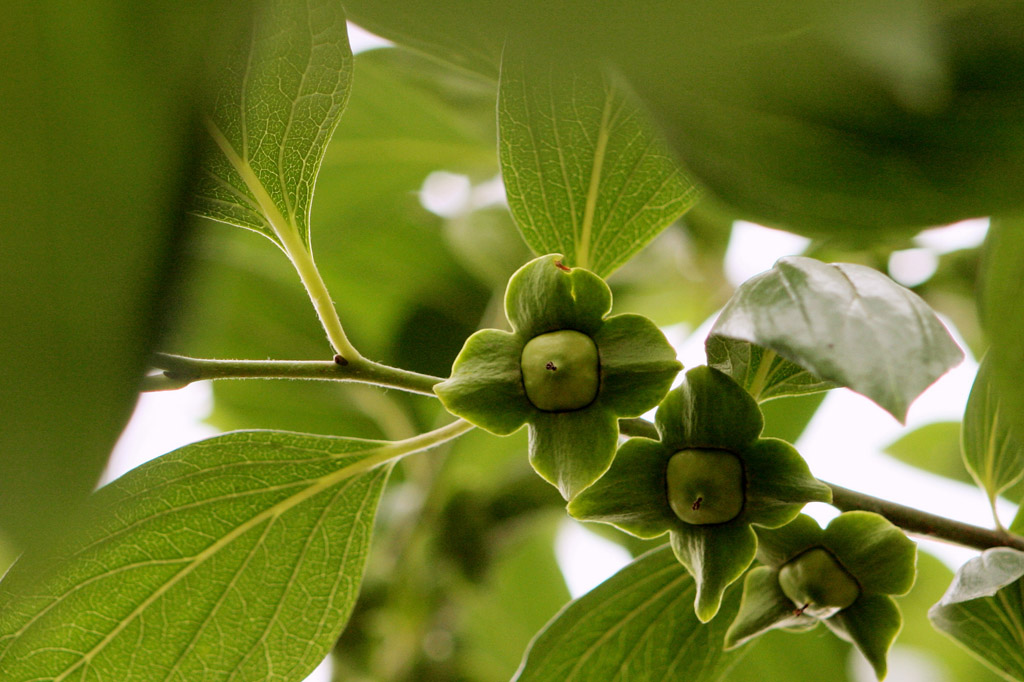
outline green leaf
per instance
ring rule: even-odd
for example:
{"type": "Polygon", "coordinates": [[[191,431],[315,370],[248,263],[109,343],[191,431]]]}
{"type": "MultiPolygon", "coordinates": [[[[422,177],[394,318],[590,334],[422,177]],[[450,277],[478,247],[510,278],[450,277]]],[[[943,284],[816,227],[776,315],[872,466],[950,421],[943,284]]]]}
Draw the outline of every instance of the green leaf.
{"type": "Polygon", "coordinates": [[[528,50],[517,50],[513,42],[504,52],[499,90],[498,112],[501,168],[510,208],[524,239],[537,254],[561,252],[569,265],[586,268],[605,278],[695,203],[700,193],[678,165],[639,108],[616,83],[594,65],[575,65],[530,59],[528,50]]]}
{"type": "Polygon", "coordinates": [[[913,588],[907,596],[898,599],[904,622],[895,645],[897,649],[905,647],[928,656],[934,664],[942,670],[947,680],[969,680],[973,682],[994,682],[1003,678],[997,675],[962,648],[957,646],[950,646],[947,637],[936,629],[928,619],[927,610],[939,600],[953,579],[953,572],[941,561],[926,551],[920,551],[918,555],[918,575],[913,588]]]}
{"type": "Polygon", "coordinates": [[[1020,352],[1020,344],[1024,334],[1024,311],[1020,305],[1024,292],[1024,260],[1019,255],[1024,252],[1024,219],[993,219],[986,242],[981,277],[980,312],[983,326],[991,343],[987,354],[991,359],[995,389],[1001,402],[1005,403],[1004,414],[1012,431],[1018,434],[1024,433],[1024,356],[1020,352]]]}
{"type": "Polygon", "coordinates": [[[745,341],[710,334],[704,343],[709,365],[729,375],[759,402],[783,396],[793,396],[824,391],[834,388],[836,384],[820,379],[801,367],[781,357],[777,353],[745,341]]]}
{"type": "Polygon", "coordinates": [[[521,682],[601,680],[605,682],[623,682],[627,680],[690,680],[707,679],[730,662],[735,655],[722,652],[722,641],[728,624],[737,609],[738,590],[732,591],[723,604],[722,617],[707,625],[701,624],[694,615],[692,606],[695,590],[692,580],[667,547],[663,546],[641,557],[583,597],[571,603],[540,632],[532,643],[515,680],[521,682]]]}
{"type": "Polygon", "coordinates": [[[557,563],[554,548],[558,529],[565,516],[553,508],[547,513],[524,519],[517,519],[511,528],[504,529],[494,562],[479,589],[474,589],[465,601],[463,616],[459,625],[460,643],[468,672],[480,680],[509,680],[518,667],[524,651],[535,633],[571,598],[557,563]]]}
{"type": "Polygon", "coordinates": [[[982,360],[970,394],[964,415],[962,430],[963,462],[979,486],[986,491],[994,516],[997,497],[1024,477],[1024,450],[1013,428],[1014,420],[1002,399],[1000,387],[994,379],[994,369],[989,355],[982,360]]]}
{"type": "Polygon", "coordinates": [[[377,503],[391,467],[373,467],[393,446],[383,442],[258,431],[233,433],[193,444],[139,467],[96,494],[85,531],[61,551],[60,558],[31,557],[18,564],[0,585],[0,663],[7,679],[63,679],[67,677],[147,681],[157,679],[303,679],[330,650],[347,619],[358,594],[377,503]]]}
{"type": "Polygon", "coordinates": [[[337,0],[308,0],[304,2],[275,0],[265,7],[250,35],[237,46],[232,69],[224,75],[212,114],[204,122],[213,143],[198,184],[195,214],[260,232],[289,252],[300,244],[310,250],[309,224],[314,186],[324,152],[348,99],[352,72],[352,58],[343,9],[337,0]]]}
{"type": "Polygon", "coordinates": [[[1024,499],[1018,506],[1017,512],[1008,530],[1019,535],[1024,535],[1024,499]]]}
{"type": "Polygon", "coordinates": [[[929,616],[934,626],[951,637],[986,664],[1010,680],[1024,680],[1024,579],[1024,553],[1008,548],[995,548],[987,550],[962,566],[943,598],[930,609],[929,616]]]}
{"type": "Polygon", "coordinates": [[[873,269],[853,264],[827,264],[804,257],[781,258],[772,269],[745,282],[723,310],[709,335],[749,342],[770,349],[817,376],[867,396],[903,422],[910,404],[922,391],[962,359],[963,354],[940,321],[922,299],[873,269]]]}
{"type": "Polygon", "coordinates": [[[0,394],[4,423],[0,436],[0,528],[15,549],[38,548],[59,532],[94,488],[112,448],[132,411],[146,360],[170,314],[168,292],[175,265],[182,261],[183,192],[193,171],[194,121],[208,83],[208,71],[223,63],[214,42],[230,38],[248,18],[252,3],[218,0],[208,3],[150,2],[128,9],[118,0],[90,0],[73,4],[47,1],[5,3],[0,58],[5,73],[0,80],[0,187],[0,210],[5,226],[0,232],[0,317],[5,325],[0,344],[4,365],[0,394]]]}
{"type": "Polygon", "coordinates": [[[964,465],[960,444],[961,432],[961,422],[943,421],[927,424],[908,432],[885,448],[884,452],[902,462],[947,478],[969,484],[975,483],[964,465]]]}

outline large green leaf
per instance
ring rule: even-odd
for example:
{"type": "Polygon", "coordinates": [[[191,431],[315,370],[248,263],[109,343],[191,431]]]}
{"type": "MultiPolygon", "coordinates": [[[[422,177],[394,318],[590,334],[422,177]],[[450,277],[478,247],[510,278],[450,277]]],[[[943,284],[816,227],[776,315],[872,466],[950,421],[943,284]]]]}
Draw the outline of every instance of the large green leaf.
{"type": "Polygon", "coordinates": [[[85,530],[54,558],[47,556],[23,559],[0,585],[0,663],[5,680],[54,679],[132,680],[179,679],[201,680],[256,679],[302,680],[327,654],[345,623],[358,594],[377,503],[390,466],[371,467],[392,445],[381,442],[258,431],[228,434],[182,448],[138,468],[97,493],[85,530]]]}
{"type": "Polygon", "coordinates": [[[920,298],[873,269],[853,264],[826,264],[803,256],[780,259],[772,269],[745,282],[722,311],[709,336],[744,341],[767,348],[820,378],[864,394],[903,422],[911,402],[936,379],[961,360],[964,355],[940,321],[920,298]]]}
{"type": "Polygon", "coordinates": [[[729,1],[594,4],[586,0],[553,3],[536,0],[408,0],[400,3],[348,0],[354,16],[377,33],[492,76],[506,36],[563,64],[597,56],[619,68],[655,115],[680,158],[703,185],[751,218],[818,235],[868,241],[973,216],[1005,213],[1022,207],[1024,168],[1024,89],[1018,76],[1024,63],[1024,47],[1019,39],[1024,20],[1021,3],[1000,1],[952,2],[862,0],[826,4],[815,0],[773,0],[759,12],[729,1]]]}
{"type": "Polygon", "coordinates": [[[1024,355],[1020,351],[1024,330],[1024,273],[1024,218],[993,220],[985,247],[982,277],[981,308],[982,323],[992,345],[988,353],[992,367],[993,390],[997,391],[999,401],[1006,406],[1002,412],[1014,434],[1024,434],[1024,355]]]}
{"type": "Polygon", "coordinates": [[[45,543],[49,532],[62,527],[95,486],[109,454],[132,409],[145,361],[168,315],[166,285],[178,261],[185,189],[192,170],[196,108],[205,101],[208,70],[222,62],[213,42],[232,37],[249,15],[250,2],[185,3],[157,0],[129,8],[118,0],[16,2],[5,3],[0,55],[4,73],[0,81],[0,187],[0,212],[5,226],[0,231],[0,321],[0,354],[4,359],[0,395],[4,423],[0,435],[0,528],[10,542],[22,548],[45,543]]]}
{"type": "Polygon", "coordinates": [[[1014,420],[1001,398],[1001,393],[993,375],[994,370],[990,356],[986,355],[980,366],[969,397],[962,424],[962,443],[964,463],[977,483],[986,491],[994,515],[997,496],[1024,478],[1024,448],[1012,427],[1014,420]]]}
{"type": "Polygon", "coordinates": [[[928,613],[933,624],[995,670],[1011,680],[1024,680],[1024,553],[1008,548],[994,548],[969,561],[961,568],[944,596],[928,613]]]}
{"type": "Polygon", "coordinates": [[[695,680],[711,677],[736,654],[721,652],[724,634],[738,606],[739,590],[733,590],[727,597],[717,618],[707,625],[698,621],[693,610],[695,584],[666,545],[641,557],[583,597],[571,603],[540,632],[531,644],[516,678],[517,682],[593,680],[620,682],[627,680],[695,680]]]}
{"type": "Polygon", "coordinates": [[[289,252],[301,245],[310,249],[309,223],[314,185],[324,151],[347,101],[351,85],[352,64],[344,13],[339,0],[272,0],[266,3],[250,35],[240,42],[221,84],[213,112],[204,122],[213,143],[196,190],[198,198],[193,209],[197,214],[261,232],[289,252]]]}
{"type": "Polygon", "coordinates": [[[502,172],[510,208],[525,240],[537,254],[562,253],[569,265],[587,268],[603,277],[615,270],[696,202],[700,192],[682,171],[642,111],[623,89],[594,65],[570,66],[532,60],[528,51],[508,45],[503,56],[498,104],[499,144],[502,172]]]}

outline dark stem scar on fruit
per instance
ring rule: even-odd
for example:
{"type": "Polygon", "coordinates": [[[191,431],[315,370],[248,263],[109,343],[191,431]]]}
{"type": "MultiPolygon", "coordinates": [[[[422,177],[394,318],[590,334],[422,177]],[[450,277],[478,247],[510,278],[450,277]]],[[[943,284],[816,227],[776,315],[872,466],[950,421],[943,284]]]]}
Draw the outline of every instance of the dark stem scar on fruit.
{"type": "Polygon", "coordinates": [[[337,364],[341,366],[346,366],[350,363],[340,354],[335,354],[333,361],[337,364]]]}
{"type": "Polygon", "coordinates": [[[697,511],[700,509],[701,504],[703,500],[703,497],[698,497],[694,502],[691,507],[692,510],[697,511]]]}
{"type": "Polygon", "coordinates": [[[562,270],[566,272],[571,272],[571,267],[567,266],[561,261],[555,261],[555,266],[562,270]]]}
{"type": "Polygon", "coordinates": [[[546,369],[550,371],[557,371],[557,368],[553,362],[549,361],[545,366],[545,370],[546,369]]]}

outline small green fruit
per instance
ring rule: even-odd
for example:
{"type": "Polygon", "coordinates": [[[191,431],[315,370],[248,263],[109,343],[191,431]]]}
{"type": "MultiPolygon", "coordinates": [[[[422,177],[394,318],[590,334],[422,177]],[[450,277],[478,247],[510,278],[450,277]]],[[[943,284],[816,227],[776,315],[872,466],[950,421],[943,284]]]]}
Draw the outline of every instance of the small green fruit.
{"type": "Polygon", "coordinates": [[[669,503],[676,515],[686,523],[697,525],[725,523],[737,517],[743,509],[744,499],[743,465],[737,456],[725,450],[707,449],[686,449],[678,452],[669,459],[667,471],[667,488],[669,503]]]}
{"type": "Polygon", "coordinates": [[[779,584],[783,592],[796,606],[798,611],[820,619],[824,619],[853,604],[860,594],[860,587],[857,581],[845,570],[828,550],[818,547],[806,551],[782,566],[779,572],[779,584]]]}
{"type": "Polygon", "coordinates": [[[521,368],[526,394],[531,403],[540,410],[555,412],[571,411],[583,408],[593,402],[597,395],[599,386],[599,365],[597,347],[589,336],[575,330],[562,330],[536,336],[525,344],[521,357],[521,368]]]}

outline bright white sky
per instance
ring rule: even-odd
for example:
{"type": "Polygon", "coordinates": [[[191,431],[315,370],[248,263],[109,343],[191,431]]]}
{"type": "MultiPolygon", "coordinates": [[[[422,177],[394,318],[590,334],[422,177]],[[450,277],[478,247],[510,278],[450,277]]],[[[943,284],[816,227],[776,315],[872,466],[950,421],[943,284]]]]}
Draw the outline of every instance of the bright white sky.
{"type": "MultiPolygon", "coordinates": [[[[911,407],[906,428],[872,402],[845,389],[832,390],[797,445],[816,476],[859,491],[984,526],[992,526],[986,498],[978,489],[926,474],[887,457],[881,451],[907,431],[927,423],[961,418],[978,363],[971,357],[938,381],[911,407]]],[[[199,383],[181,390],[144,394],[114,453],[102,482],[107,482],[140,464],[173,449],[218,433],[203,421],[212,406],[212,393],[208,384],[199,383]]],[[[556,554],[573,597],[585,593],[630,561],[624,549],[586,530],[582,525],[567,518],[556,542],[556,554]]],[[[800,254],[808,242],[801,237],[743,222],[736,224],[725,260],[726,274],[735,285],[771,267],[780,256],[800,254]]],[[[895,254],[890,262],[890,274],[904,285],[913,286],[932,276],[940,254],[981,243],[989,224],[983,219],[925,232],[915,239],[915,248],[895,254]]],[[[426,180],[421,195],[424,207],[448,217],[500,198],[500,181],[471,187],[467,178],[439,172],[426,180]]],[[[713,319],[692,332],[676,328],[666,330],[686,368],[706,363],[702,344],[713,319]]],[[[955,568],[976,553],[970,550],[923,540],[922,546],[955,568]]],[[[349,35],[356,51],[387,43],[357,28],[349,35]]],[[[920,665],[910,662],[902,675],[891,661],[889,680],[909,681],[920,673],[920,665]]],[[[823,523],[836,514],[834,508],[816,503],[805,510],[823,523]]],[[[306,682],[329,682],[329,660],[310,676],[306,682]]],[[[999,510],[1004,522],[1012,518],[1013,508],[1008,502],[999,510]]],[[[864,679],[874,679],[867,670],[864,679]]]]}

